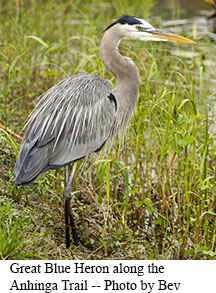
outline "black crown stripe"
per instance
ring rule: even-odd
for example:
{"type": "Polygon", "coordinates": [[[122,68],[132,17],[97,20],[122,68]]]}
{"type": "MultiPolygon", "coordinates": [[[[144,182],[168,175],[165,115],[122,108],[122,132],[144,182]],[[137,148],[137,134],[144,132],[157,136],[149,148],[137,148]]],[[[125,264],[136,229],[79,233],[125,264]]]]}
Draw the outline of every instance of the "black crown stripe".
{"type": "Polygon", "coordinates": [[[142,22],[138,19],[132,16],[128,15],[122,15],[120,18],[107,27],[104,31],[105,31],[109,29],[116,24],[119,23],[123,25],[124,24],[134,25],[137,24],[142,24],[142,22]]]}

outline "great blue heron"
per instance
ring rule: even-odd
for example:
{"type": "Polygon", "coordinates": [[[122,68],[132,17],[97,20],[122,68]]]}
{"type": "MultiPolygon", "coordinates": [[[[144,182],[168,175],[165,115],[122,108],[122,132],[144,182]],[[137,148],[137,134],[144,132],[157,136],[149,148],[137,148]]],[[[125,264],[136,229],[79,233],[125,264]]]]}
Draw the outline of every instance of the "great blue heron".
{"type": "Polygon", "coordinates": [[[72,168],[68,177],[65,167],[64,193],[63,193],[65,212],[66,236],[66,247],[70,246],[69,226],[71,227],[75,245],[79,245],[79,239],[77,236],[73,216],[70,207],[70,188],[76,167],[76,162],[82,158],[93,152],[97,152],[103,147],[107,140],[118,132],[118,131],[126,126],[132,115],[137,99],[139,87],[139,72],[134,62],[129,58],[124,57],[120,55],[118,48],[120,41],[124,39],[136,39],[144,41],[159,41],[170,40],[188,43],[195,43],[186,38],[156,29],[146,21],[138,18],[127,15],[124,15],[108,26],[105,30],[100,47],[100,56],[105,66],[117,79],[117,85],[113,90],[107,81],[97,76],[86,74],[79,74],[65,79],[42,94],[40,100],[27,123],[25,133],[20,152],[17,159],[14,171],[14,185],[30,185],[35,181],[39,174],[68,165],[73,162],[72,168]]]}

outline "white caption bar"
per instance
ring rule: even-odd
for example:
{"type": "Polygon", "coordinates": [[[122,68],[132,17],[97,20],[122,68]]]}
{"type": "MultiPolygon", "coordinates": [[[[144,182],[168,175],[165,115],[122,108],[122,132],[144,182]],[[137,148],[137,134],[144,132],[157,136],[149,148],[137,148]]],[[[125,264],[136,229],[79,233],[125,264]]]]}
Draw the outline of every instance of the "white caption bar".
{"type": "Polygon", "coordinates": [[[160,261],[156,260],[144,261],[140,260],[120,261],[115,260],[89,261],[61,261],[23,261],[15,260],[13,261],[0,261],[1,292],[43,292],[47,293],[54,292],[87,292],[91,293],[115,291],[118,292],[124,291],[154,293],[155,292],[174,292],[185,293],[194,292],[199,293],[203,292],[216,293],[216,261],[160,261]]]}

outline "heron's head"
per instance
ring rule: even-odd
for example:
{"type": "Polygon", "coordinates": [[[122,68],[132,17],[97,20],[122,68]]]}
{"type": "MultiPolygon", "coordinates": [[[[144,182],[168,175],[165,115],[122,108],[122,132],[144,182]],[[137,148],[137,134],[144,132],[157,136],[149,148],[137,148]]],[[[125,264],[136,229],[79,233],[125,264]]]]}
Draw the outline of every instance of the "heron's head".
{"type": "Polygon", "coordinates": [[[150,24],[144,20],[132,16],[126,15],[124,15],[121,17],[113,23],[108,27],[104,30],[106,31],[114,27],[118,28],[118,32],[120,33],[121,39],[136,39],[144,41],[166,41],[170,40],[175,41],[187,43],[195,43],[195,42],[187,38],[168,32],[163,31],[155,28],[150,24]]]}

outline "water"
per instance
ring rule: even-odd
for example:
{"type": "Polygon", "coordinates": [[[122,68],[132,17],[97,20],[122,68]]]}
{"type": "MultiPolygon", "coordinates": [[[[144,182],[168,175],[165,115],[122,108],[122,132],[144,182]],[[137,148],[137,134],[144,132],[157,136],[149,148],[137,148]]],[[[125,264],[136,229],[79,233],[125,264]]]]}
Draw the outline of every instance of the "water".
{"type": "Polygon", "coordinates": [[[161,23],[161,19],[163,19],[162,23],[162,27],[169,29],[169,30],[180,34],[186,32],[188,36],[196,39],[206,36],[213,40],[216,40],[216,34],[211,33],[212,27],[212,22],[206,19],[213,7],[207,3],[203,0],[190,0],[192,1],[184,0],[161,0],[163,1],[158,1],[155,7],[152,11],[155,18],[156,22],[161,23]]]}
{"type": "Polygon", "coordinates": [[[215,66],[216,54],[215,45],[209,44],[209,40],[216,42],[216,34],[211,32],[212,28],[212,22],[207,19],[207,17],[212,10],[212,6],[207,3],[203,0],[160,0],[162,1],[157,1],[157,3],[152,11],[155,20],[159,27],[163,29],[174,33],[181,34],[185,35],[194,40],[197,41],[196,50],[192,50],[186,46],[187,47],[181,46],[181,50],[173,50],[172,54],[176,56],[183,57],[189,60],[195,59],[199,60],[200,64],[204,65],[208,69],[207,73],[204,78],[212,81],[211,86],[212,93],[216,91],[216,76],[215,74],[216,70],[215,66]],[[199,56],[204,55],[203,61],[199,56]]]}
{"type": "Polygon", "coordinates": [[[156,5],[154,9],[153,10],[155,15],[160,15],[164,17],[162,18],[167,18],[172,19],[178,17],[176,16],[183,18],[190,18],[202,16],[206,15],[206,11],[207,12],[211,10],[211,5],[210,5],[203,0],[189,0],[191,1],[185,0],[158,0],[156,5]]]}

